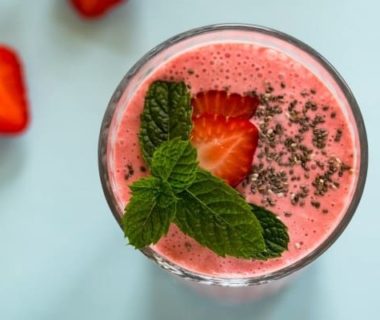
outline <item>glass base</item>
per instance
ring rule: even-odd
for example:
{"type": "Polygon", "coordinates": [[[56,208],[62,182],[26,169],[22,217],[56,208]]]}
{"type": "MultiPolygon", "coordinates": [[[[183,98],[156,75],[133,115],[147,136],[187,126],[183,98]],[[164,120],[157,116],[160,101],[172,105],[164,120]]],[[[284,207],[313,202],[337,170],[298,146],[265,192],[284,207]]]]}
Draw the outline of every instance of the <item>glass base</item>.
{"type": "Polygon", "coordinates": [[[300,272],[296,272],[286,277],[273,281],[261,284],[243,287],[233,287],[210,285],[200,283],[193,281],[189,281],[178,277],[179,282],[185,286],[189,287],[197,293],[208,298],[215,300],[218,302],[226,304],[236,304],[257,301],[277,294],[290,284],[296,278],[297,278],[300,272]]]}

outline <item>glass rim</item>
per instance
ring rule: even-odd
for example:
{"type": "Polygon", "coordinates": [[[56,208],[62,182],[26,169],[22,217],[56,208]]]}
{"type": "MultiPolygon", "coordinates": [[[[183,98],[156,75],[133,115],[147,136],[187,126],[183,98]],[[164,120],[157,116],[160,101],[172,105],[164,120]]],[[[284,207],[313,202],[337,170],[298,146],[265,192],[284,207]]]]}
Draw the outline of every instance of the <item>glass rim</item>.
{"type": "Polygon", "coordinates": [[[98,150],[98,158],[99,172],[103,191],[109,206],[117,222],[121,225],[121,218],[117,203],[109,182],[107,156],[107,149],[109,129],[117,104],[133,76],[151,59],[169,47],[189,38],[207,33],[226,30],[233,31],[251,31],[277,38],[293,45],[313,58],[327,71],[342,92],[354,117],[359,138],[360,152],[360,163],[358,180],[350,204],[340,222],[326,239],[316,248],[304,257],[293,263],[278,270],[259,276],[234,278],[209,276],[186,269],[166,259],[149,247],[141,249],[142,253],[155,262],[162,268],[183,278],[206,284],[234,287],[238,287],[262,284],[282,278],[305,267],[323,253],[337,240],[349,223],[357,208],[364,190],[368,166],[368,144],[366,131],[362,115],[357,102],[349,86],[338,72],[327,59],[307,44],[290,35],[274,29],[254,24],[243,24],[228,23],[209,25],[192,29],[176,35],[161,43],[149,51],[133,65],[121,81],[112,96],[105,112],[100,131],[98,150]]]}

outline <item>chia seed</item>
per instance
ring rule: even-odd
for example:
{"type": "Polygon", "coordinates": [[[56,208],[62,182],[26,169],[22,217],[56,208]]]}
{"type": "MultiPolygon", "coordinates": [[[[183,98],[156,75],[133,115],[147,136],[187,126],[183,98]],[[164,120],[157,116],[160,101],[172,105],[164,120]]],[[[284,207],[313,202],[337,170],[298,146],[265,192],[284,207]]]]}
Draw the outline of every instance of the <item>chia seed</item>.
{"type": "Polygon", "coordinates": [[[133,166],[129,163],[130,164],[127,164],[125,173],[124,177],[126,181],[127,180],[133,176],[134,174],[134,170],[133,166]]]}
{"type": "Polygon", "coordinates": [[[309,100],[310,101],[308,101],[305,103],[305,107],[307,110],[310,109],[313,111],[316,111],[318,108],[317,104],[314,102],[309,100]]]}
{"type": "Polygon", "coordinates": [[[262,163],[258,166],[254,166],[250,177],[251,185],[251,190],[254,194],[258,192],[261,194],[266,195],[270,193],[279,194],[287,194],[288,190],[288,179],[287,174],[283,171],[276,172],[273,167],[265,168],[262,163]]]}
{"type": "Polygon", "coordinates": [[[268,93],[272,93],[274,90],[273,86],[269,83],[266,84],[265,92],[268,93]]]}
{"type": "Polygon", "coordinates": [[[297,205],[298,203],[301,207],[304,206],[304,199],[306,199],[307,198],[309,194],[309,190],[307,186],[301,186],[299,191],[295,193],[291,193],[291,204],[293,205],[297,205]]]}
{"type": "Polygon", "coordinates": [[[311,205],[317,209],[321,208],[320,207],[320,203],[321,202],[317,201],[312,200],[311,203],[311,205]]]}
{"type": "Polygon", "coordinates": [[[342,137],[343,132],[342,129],[341,130],[340,128],[336,130],[336,135],[335,133],[334,141],[338,143],[338,141],[339,143],[342,137]]]}
{"type": "MultiPolygon", "coordinates": [[[[339,129],[329,132],[321,126],[326,122],[326,116],[334,119],[337,115],[329,105],[317,104],[313,99],[316,92],[314,88],[302,90],[302,98],[298,100],[287,97],[285,94],[277,95],[274,86],[270,83],[265,83],[265,93],[253,92],[260,100],[255,116],[260,132],[256,160],[258,160],[252,168],[251,174],[243,181],[243,187],[249,186],[252,193],[261,195],[261,203],[268,207],[276,205],[277,197],[287,197],[294,206],[304,206],[308,201],[316,208],[321,208],[321,202],[309,197],[311,193],[320,198],[330,191],[340,187],[339,178],[347,171],[351,171],[350,167],[343,163],[337,158],[330,157],[329,150],[326,148],[328,141],[340,141],[343,131],[339,129]],[[283,113],[288,122],[282,125],[277,117],[283,113]],[[310,170],[314,170],[316,176],[311,180],[310,170]],[[311,184],[299,186],[301,180],[311,184]],[[309,142],[309,134],[311,130],[311,144],[309,142]]],[[[283,90],[287,85],[280,81],[280,86],[283,90]]],[[[292,214],[284,212],[285,217],[292,214]]]]}
{"type": "Polygon", "coordinates": [[[318,175],[314,180],[312,184],[315,189],[314,195],[322,196],[326,194],[329,188],[329,184],[330,180],[331,180],[329,176],[325,174],[326,175],[318,175]]]}
{"type": "Polygon", "coordinates": [[[310,127],[315,128],[317,125],[325,123],[325,121],[324,117],[320,115],[316,115],[312,121],[310,125],[310,127]]]}
{"type": "Polygon", "coordinates": [[[319,128],[315,128],[314,130],[313,128],[313,137],[312,141],[314,146],[320,149],[321,149],[325,148],[328,136],[328,134],[327,130],[319,128]]]}
{"type": "Polygon", "coordinates": [[[291,217],[292,215],[292,213],[287,211],[285,211],[284,214],[285,217],[291,217]]]}

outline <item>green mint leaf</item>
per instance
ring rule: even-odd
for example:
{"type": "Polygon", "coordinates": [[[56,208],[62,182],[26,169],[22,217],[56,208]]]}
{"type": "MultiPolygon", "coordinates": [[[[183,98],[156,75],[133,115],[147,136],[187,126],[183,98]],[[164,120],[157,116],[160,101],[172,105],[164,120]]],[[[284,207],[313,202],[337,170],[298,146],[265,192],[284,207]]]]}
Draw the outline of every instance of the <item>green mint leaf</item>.
{"type": "Polygon", "coordinates": [[[280,257],[283,252],[288,249],[289,237],[286,226],[283,222],[278,219],[276,215],[269,211],[264,208],[251,204],[252,211],[256,217],[259,221],[263,229],[263,235],[266,246],[266,250],[257,255],[255,258],[265,260],[272,258],[280,257]]]}
{"type": "Polygon", "coordinates": [[[199,169],[195,180],[190,187],[178,195],[180,199],[177,204],[177,210],[175,222],[182,231],[197,240],[200,244],[209,248],[220,256],[225,256],[227,255],[242,258],[250,258],[254,257],[265,250],[265,245],[260,224],[256,218],[252,213],[250,207],[239,193],[220,179],[215,177],[206,171],[199,169]]]}
{"type": "Polygon", "coordinates": [[[147,177],[137,181],[130,186],[132,192],[132,196],[125,209],[123,220],[123,225],[125,236],[128,237],[129,243],[136,248],[141,248],[155,243],[164,235],[168,232],[169,225],[174,218],[176,213],[176,204],[177,200],[168,182],[166,182],[154,177],[147,177]]]}
{"type": "Polygon", "coordinates": [[[151,166],[152,175],[160,178],[166,181],[168,181],[172,189],[176,192],[180,192],[190,186],[195,179],[198,166],[196,149],[191,145],[190,141],[184,141],[179,138],[174,138],[174,139],[163,143],[157,148],[153,155],[151,166]]]}
{"type": "Polygon", "coordinates": [[[184,140],[188,139],[191,129],[191,114],[192,110],[190,93],[184,82],[176,82],[156,81],[151,84],[145,97],[144,108],[141,118],[141,124],[139,136],[140,143],[145,161],[150,164],[155,149],[162,143],[170,140],[174,138],[179,137],[184,140]]]}

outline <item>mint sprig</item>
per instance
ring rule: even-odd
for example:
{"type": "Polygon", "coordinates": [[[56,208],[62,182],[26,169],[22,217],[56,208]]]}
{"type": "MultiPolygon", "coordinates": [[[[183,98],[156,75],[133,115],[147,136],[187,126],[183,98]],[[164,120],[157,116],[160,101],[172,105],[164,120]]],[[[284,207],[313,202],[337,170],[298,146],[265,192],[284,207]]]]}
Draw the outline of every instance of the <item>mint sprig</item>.
{"type": "Polygon", "coordinates": [[[196,152],[189,141],[184,141],[179,138],[162,143],[154,153],[151,162],[151,168],[152,176],[138,180],[131,185],[132,196],[128,204],[125,209],[125,213],[123,217],[123,226],[125,234],[129,238],[129,243],[137,248],[141,248],[157,242],[161,237],[167,233],[170,223],[174,221],[176,214],[178,200],[177,195],[191,185],[196,177],[198,165],[196,157],[196,152]]]}
{"type": "Polygon", "coordinates": [[[149,88],[145,98],[144,107],[141,117],[141,124],[139,138],[142,151],[145,161],[149,164],[156,148],[164,142],[178,137],[183,140],[187,140],[191,130],[191,114],[192,110],[190,93],[184,82],[177,82],[155,81],[149,88]]]}
{"type": "Polygon", "coordinates": [[[242,258],[267,259],[280,256],[287,247],[289,240],[286,227],[274,214],[262,208],[248,204],[238,192],[223,181],[198,166],[196,151],[188,139],[191,129],[191,116],[190,95],[184,82],[179,83],[156,81],[149,88],[141,117],[140,144],[144,158],[150,167],[152,176],[138,180],[131,185],[132,196],[124,212],[123,223],[125,235],[134,247],[141,248],[155,243],[168,232],[170,223],[175,223],[182,231],[221,256],[232,256],[242,258]]]}

